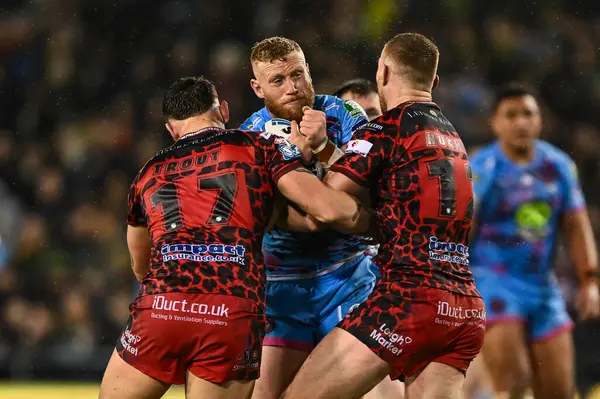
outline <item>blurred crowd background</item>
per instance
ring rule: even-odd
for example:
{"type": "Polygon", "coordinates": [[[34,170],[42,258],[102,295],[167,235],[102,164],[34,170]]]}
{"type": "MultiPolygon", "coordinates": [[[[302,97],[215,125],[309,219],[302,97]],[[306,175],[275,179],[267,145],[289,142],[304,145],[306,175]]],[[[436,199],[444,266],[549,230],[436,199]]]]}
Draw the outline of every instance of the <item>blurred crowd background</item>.
{"type": "MultiPolygon", "coordinates": [[[[254,41],[279,34],[298,41],[305,51],[317,93],[332,93],[342,81],[357,77],[374,78],[378,55],[384,42],[398,32],[417,31],[432,37],[441,49],[440,86],[433,95],[470,148],[493,140],[486,123],[494,86],[513,80],[526,81],[541,92],[545,125],[543,137],[567,151],[577,162],[597,237],[600,232],[600,130],[600,69],[598,61],[600,42],[600,2],[569,0],[485,0],[221,0],[118,0],[0,0],[0,377],[15,379],[44,378],[98,379],[128,314],[128,305],[136,290],[125,241],[126,193],[132,179],[151,154],[170,142],[161,117],[162,92],[170,81],[183,76],[203,74],[215,82],[221,98],[230,102],[233,128],[262,105],[250,89],[249,51],[254,41]]],[[[599,346],[588,328],[577,336],[580,370],[600,372],[599,346]]],[[[559,249],[557,260],[566,296],[571,297],[575,286],[568,257],[559,249]]]]}

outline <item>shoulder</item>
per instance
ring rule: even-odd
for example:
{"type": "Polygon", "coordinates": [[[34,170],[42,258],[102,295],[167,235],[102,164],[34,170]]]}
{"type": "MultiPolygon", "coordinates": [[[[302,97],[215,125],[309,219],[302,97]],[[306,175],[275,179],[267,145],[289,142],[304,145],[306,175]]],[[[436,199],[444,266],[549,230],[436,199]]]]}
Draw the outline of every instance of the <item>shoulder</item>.
{"type": "Polygon", "coordinates": [[[488,168],[494,167],[497,160],[497,143],[493,143],[478,148],[469,155],[469,161],[471,165],[475,165],[482,168],[485,164],[491,165],[493,162],[494,166],[488,166],[488,168]]]}
{"type": "Polygon", "coordinates": [[[474,153],[469,155],[469,162],[471,166],[471,170],[473,175],[473,182],[476,183],[483,181],[487,181],[491,179],[499,163],[498,153],[499,149],[496,143],[494,143],[478,148],[474,153]]]}
{"type": "Polygon", "coordinates": [[[568,154],[554,145],[548,142],[539,139],[536,145],[536,149],[541,152],[546,162],[551,164],[558,174],[563,179],[567,181],[578,181],[578,172],[576,164],[568,154]]]}
{"type": "Polygon", "coordinates": [[[317,94],[314,96],[313,109],[319,110],[324,112],[327,114],[332,114],[337,113],[342,105],[343,101],[337,97],[329,95],[317,94]]]}
{"type": "Polygon", "coordinates": [[[254,130],[254,131],[263,129],[265,124],[270,118],[268,112],[266,111],[266,107],[265,107],[255,112],[249,117],[240,125],[240,129],[247,130],[254,130]]]}
{"type": "Polygon", "coordinates": [[[148,172],[154,165],[159,164],[163,162],[167,159],[170,152],[174,144],[171,145],[160,150],[156,153],[148,160],[146,162],[143,166],[139,171],[134,180],[133,184],[137,184],[144,179],[148,172]]]}
{"type": "Polygon", "coordinates": [[[571,157],[565,152],[554,145],[546,141],[538,140],[536,143],[537,150],[541,152],[543,157],[547,160],[558,166],[570,166],[574,163],[571,157]]]}
{"type": "Polygon", "coordinates": [[[344,116],[359,119],[366,119],[367,117],[365,112],[359,104],[352,100],[343,100],[335,96],[327,95],[315,95],[314,108],[324,111],[329,116],[334,116],[340,119],[344,116]]]}

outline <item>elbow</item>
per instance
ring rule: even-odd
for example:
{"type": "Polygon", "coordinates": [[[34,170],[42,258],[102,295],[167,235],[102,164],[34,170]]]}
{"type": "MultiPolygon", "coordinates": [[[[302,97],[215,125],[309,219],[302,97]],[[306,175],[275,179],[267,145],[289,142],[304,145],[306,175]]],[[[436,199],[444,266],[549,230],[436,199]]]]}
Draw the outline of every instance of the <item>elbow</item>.
{"type": "Polygon", "coordinates": [[[325,226],[324,222],[322,222],[313,217],[309,217],[307,221],[306,226],[308,232],[315,232],[323,230],[324,226],[325,226]]]}
{"type": "Polygon", "coordinates": [[[343,215],[342,215],[340,207],[335,204],[323,204],[323,206],[319,207],[318,212],[312,215],[319,223],[326,224],[331,224],[336,222],[341,219],[343,215]]]}
{"type": "Polygon", "coordinates": [[[135,276],[138,281],[141,282],[145,277],[149,270],[149,265],[145,267],[141,267],[140,265],[132,264],[132,269],[135,276]]]}

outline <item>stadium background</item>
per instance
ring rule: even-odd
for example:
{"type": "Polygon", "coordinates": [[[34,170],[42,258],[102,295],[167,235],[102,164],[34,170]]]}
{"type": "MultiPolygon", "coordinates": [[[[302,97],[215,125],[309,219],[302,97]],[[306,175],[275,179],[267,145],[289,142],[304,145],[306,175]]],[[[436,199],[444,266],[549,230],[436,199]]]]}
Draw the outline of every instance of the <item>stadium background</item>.
{"type": "MultiPolygon", "coordinates": [[[[136,288],[125,243],[124,217],[128,185],[148,157],[170,141],[161,121],[161,97],[166,84],[180,76],[204,74],[215,82],[221,97],[230,103],[233,128],[262,105],[250,89],[249,51],[252,43],[274,34],[296,39],[306,52],[317,93],[331,93],[344,80],[356,77],[374,78],[377,57],[384,42],[398,32],[419,31],[433,38],[441,49],[440,84],[433,97],[456,125],[469,148],[491,140],[486,119],[494,86],[512,80],[524,80],[537,88],[543,97],[545,124],[543,136],[572,155],[578,165],[596,235],[600,232],[600,131],[600,68],[597,60],[600,43],[600,1],[553,0],[522,1],[438,0],[320,0],[188,1],[1,0],[0,5],[0,367],[0,397],[50,397],[57,390],[48,385],[36,385],[32,381],[55,381],[55,387],[80,381],[97,383],[127,315],[127,308],[136,288]]],[[[578,378],[600,381],[600,326],[596,322],[577,325],[578,378]]],[[[566,295],[571,298],[574,288],[571,266],[563,250],[559,248],[557,262],[566,295]]],[[[68,385],[72,391],[62,397],[94,397],[95,385],[68,385]]]]}

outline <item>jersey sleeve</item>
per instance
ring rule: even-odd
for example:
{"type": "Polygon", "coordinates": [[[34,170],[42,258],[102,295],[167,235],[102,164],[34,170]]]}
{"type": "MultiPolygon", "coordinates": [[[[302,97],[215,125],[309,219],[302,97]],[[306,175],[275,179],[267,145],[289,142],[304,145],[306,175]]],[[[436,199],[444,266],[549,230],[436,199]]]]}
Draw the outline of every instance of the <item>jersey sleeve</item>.
{"type": "Polygon", "coordinates": [[[241,130],[256,131],[262,131],[264,126],[264,120],[257,114],[259,113],[254,113],[241,124],[239,129],[241,130]]]}
{"type": "Polygon", "coordinates": [[[586,205],[579,180],[577,168],[575,164],[571,159],[566,159],[563,170],[565,171],[564,175],[565,185],[564,183],[565,197],[565,212],[575,212],[584,208],[586,205]]]}
{"type": "Polygon", "coordinates": [[[147,218],[144,207],[142,201],[142,197],[139,188],[139,174],[130,187],[128,197],[127,224],[134,227],[147,227],[147,218]]]}
{"type": "MultiPolygon", "coordinates": [[[[361,128],[354,133],[353,139],[348,142],[344,156],[331,166],[330,170],[344,174],[349,178],[364,187],[370,187],[370,181],[378,178],[382,171],[383,167],[383,163],[386,158],[386,152],[385,137],[382,131],[376,128],[376,132],[371,128],[361,128]]],[[[379,124],[374,126],[382,128],[379,124]]]]}
{"type": "Polygon", "coordinates": [[[348,143],[352,138],[355,131],[368,121],[367,115],[361,106],[353,100],[347,100],[342,102],[343,106],[340,109],[340,113],[339,118],[341,122],[341,136],[339,141],[340,145],[348,143]]]}
{"type": "Polygon", "coordinates": [[[302,153],[298,147],[284,138],[279,137],[267,132],[264,132],[259,135],[258,141],[260,146],[264,152],[264,157],[266,165],[271,175],[273,182],[277,185],[279,179],[286,174],[303,166],[302,161],[302,153]]]}

